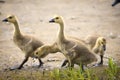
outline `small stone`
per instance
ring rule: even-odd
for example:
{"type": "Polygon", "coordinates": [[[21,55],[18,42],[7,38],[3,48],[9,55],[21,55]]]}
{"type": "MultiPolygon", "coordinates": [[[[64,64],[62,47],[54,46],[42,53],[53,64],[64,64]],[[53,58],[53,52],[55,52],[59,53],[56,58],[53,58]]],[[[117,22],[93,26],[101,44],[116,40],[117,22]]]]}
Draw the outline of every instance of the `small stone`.
{"type": "Polygon", "coordinates": [[[51,58],[53,59],[47,59],[48,62],[57,61],[59,61],[59,59],[55,58],[51,58]]]}
{"type": "Polygon", "coordinates": [[[118,36],[116,35],[111,32],[109,35],[109,37],[112,39],[114,39],[118,36]]]}
{"type": "Polygon", "coordinates": [[[120,35],[118,35],[119,40],[120,39],[120,35]]]}
{"type": "Polygon", "coordinates": [[[40,20],[40,22],[43,22],[43,20],[40,20]]]}

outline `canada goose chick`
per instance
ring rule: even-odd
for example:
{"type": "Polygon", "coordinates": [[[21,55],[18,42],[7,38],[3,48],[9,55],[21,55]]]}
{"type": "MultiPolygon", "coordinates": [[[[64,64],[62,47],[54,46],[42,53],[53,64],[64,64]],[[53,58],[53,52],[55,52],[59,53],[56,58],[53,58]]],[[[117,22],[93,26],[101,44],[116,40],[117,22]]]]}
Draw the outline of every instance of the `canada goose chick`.
{"type": "Polygon", "coordinates": [[[100,56],[101,60],[99,64],[100,65],[104,64],[103,63],[103,57],[105,53],[106,47],[106,39],[103,37],[99,37],[96,41],[95,45],[92,50],[94,51],[92,52],[99,53],[100,53],[100,56]]]}
{"type": "Polygon", "coordinates": [[[37,51],[36,49],[34,53],[35,57],[36,57],[40,59],[45,57],[50,53],[55,53],[61,51],[56,47],[56,43],[52,45],[44,45],[38,48],[37,47],[37,51]]]}
{"type": "MultiPolygon", "coordinates": [[[[43,45],[43,42],[40,41],[31,36],[25,35],[24,35],[20,32],[19,25],[17,19],[14,15],[12,15],[3,20],[3,22],[9,22],[14,24],[14,33],[13,40],[16,45],[25,53],[25,58],[18,68],[16,69],[21,69],[23,67],[24,63],[26,63],[28,61],[29,57],[34,57],[34,56],[33,52],[39,47],[43,45]]],[[[38,58],[40,65],[39,63],[39,67],[43,64],[41,60],[39,59],[38,58]]]]}
{"type": "Polygon", "coordinates": [[[58,37],[56,42],[59,49],[65,56],[67,59],[69,63],[70,65],[71,63],[70,67],[73,67],[75,63],[76,64],[77,64],[81,65],[79,64],[85,65],[83,64],[88,65],[86,64],[93,62],[91,61],[95,61],[93,59],[97,60],[95,59],[97,58],[93,55],[95,54],[92,54],[92,51],[91,53],[87,47],[86,47],[82,41],[74,40],[70,39],[66,39],[65,35],[64,34],[64,25],[63,20],[61,16],[57,16],[55,17],[48,22],[53,23],[57,23],[61,26],[60,27],[58,34],[58,37]],[[71,54],[75,55],[73,58],[71,55],[71,54]],[[73,51],[68,51],[71,50],[72,47],[73,49],[73,51]],[[94,58],[92,57],[92,58],[88,56],[93,56],[94,56],[94,58]]]}
{"type": "Polygon", "coordinates": [[[43,58],[48,55],[50,50],[50,46],[42,45],[44,46],[42,46],[38,48],[37,47],[37,51],[36,49],[34,53],[35,57],[41,59],[39,58],[43,58]]]}

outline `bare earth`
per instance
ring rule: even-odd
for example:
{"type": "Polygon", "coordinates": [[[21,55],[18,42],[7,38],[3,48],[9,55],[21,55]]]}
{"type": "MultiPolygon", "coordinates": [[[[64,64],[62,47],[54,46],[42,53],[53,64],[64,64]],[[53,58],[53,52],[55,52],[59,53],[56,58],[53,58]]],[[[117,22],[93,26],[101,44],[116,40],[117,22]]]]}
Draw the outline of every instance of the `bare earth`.
{"type": "MultiPolygon", "coordinates": [[[[118,4],[117,6],[113,7],[111,5],[113,1],[114,0],[5,0],[5,3],[0,3],[0,20],[4,19],[8,15],[13,14],[17,16],[20,24],[21,33],[22,32],[26,34],[32,35],[38,38],[42,41],[47,44],[51,44],[55,41],[57,36],[57,32],[59,28],[59,25],[55,24],[51,24],[47,22],[55,15],[60,15],[64,17],[65,27],[65,34],[69,36],[74,36],[83,39],[87,36],[96,33],[94,34],[99,34],[103,36],[107,39],[107,50],[105,56],[107,57],[111,57],[115,60],[118,65],[120,65],[120,5],[118,4]]],[[[14,29],[12,24],[7,24],[0,21],[0,71],[2,71],[10,67],[18,66],[22,61],[24,58],[24,53],[18,48],[16,46],[13,42],[12,38],[14,29]]],[[[49,68],[60,67],[62,61],[65,57],[60,53],[55,53],[57,54],[51,54],[41,60],[45,63],[44,67],[45,66],[49,68]],[[49,59],[58,60],[52,62],[46,61],[49,59]]],[[[27,69],[31,69],[34,66],[38,65],[38,64],[37,60],[34,60],[30,58],[29,61],[23,66],[27,69]]],[[[105,62],[105,66],[106,65],[108,60],[104,58],[105,62]]]]}

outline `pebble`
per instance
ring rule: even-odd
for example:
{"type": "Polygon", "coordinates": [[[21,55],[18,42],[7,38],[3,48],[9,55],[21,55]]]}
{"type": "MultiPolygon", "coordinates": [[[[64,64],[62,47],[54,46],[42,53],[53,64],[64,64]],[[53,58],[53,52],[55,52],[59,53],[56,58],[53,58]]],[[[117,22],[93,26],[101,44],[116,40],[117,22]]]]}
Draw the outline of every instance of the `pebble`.
{"type": "Polygon", "coordinates": [[[41,20],[40,18],[40,22],[43,22],[42,18],[41,20]]]}
{"type": "Polygon", "coordinates": [[[117,35],[111,32],[108,36],[109,37],[112,39],[118,38],[117,37],[117,35]]]}
{"type": "Polygon", "coordinates": [[[118,35],[119,40],[120,39],[120,35],[118,35]]]}
{"type": "Polygon", "coordinates": [[[54,58],[51,59],[47,59],[48,62],[59,61],[61,60],[54,58]]]}

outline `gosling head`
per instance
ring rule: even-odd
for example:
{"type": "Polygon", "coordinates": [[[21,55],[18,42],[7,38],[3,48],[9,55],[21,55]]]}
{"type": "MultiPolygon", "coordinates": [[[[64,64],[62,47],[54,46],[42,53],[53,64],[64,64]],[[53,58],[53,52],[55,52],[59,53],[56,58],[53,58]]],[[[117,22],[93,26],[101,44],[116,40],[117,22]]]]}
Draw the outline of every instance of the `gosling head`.
{"type": "Polygon", "coordinates": [[[15,23],[16,21],[16,19],[14,15],[11,15],[9,16],[3,20],[1,21],[6,22],[15,23]]]}
{"type": "Polygon", "coordinates": [[[63,23],[63,20],[61,16],[56,16],[48,22],[53,23],[59,23],[59,24],[63,23]]]}
{"type": "Polygon", "coordinates": [[[48,53],[49,48],[48,50],[49,46],[43,46],[39,47],[36,51],[35,49],[34,56],[37,58],[41,58],[45,57],[48,53]]]}
{"type": "Polygon", "coordinates": [[[97,40],[99,46],[103,47],[104,52],[106,49],[106,39],[103,37],[99,37],[97,40]]]}

